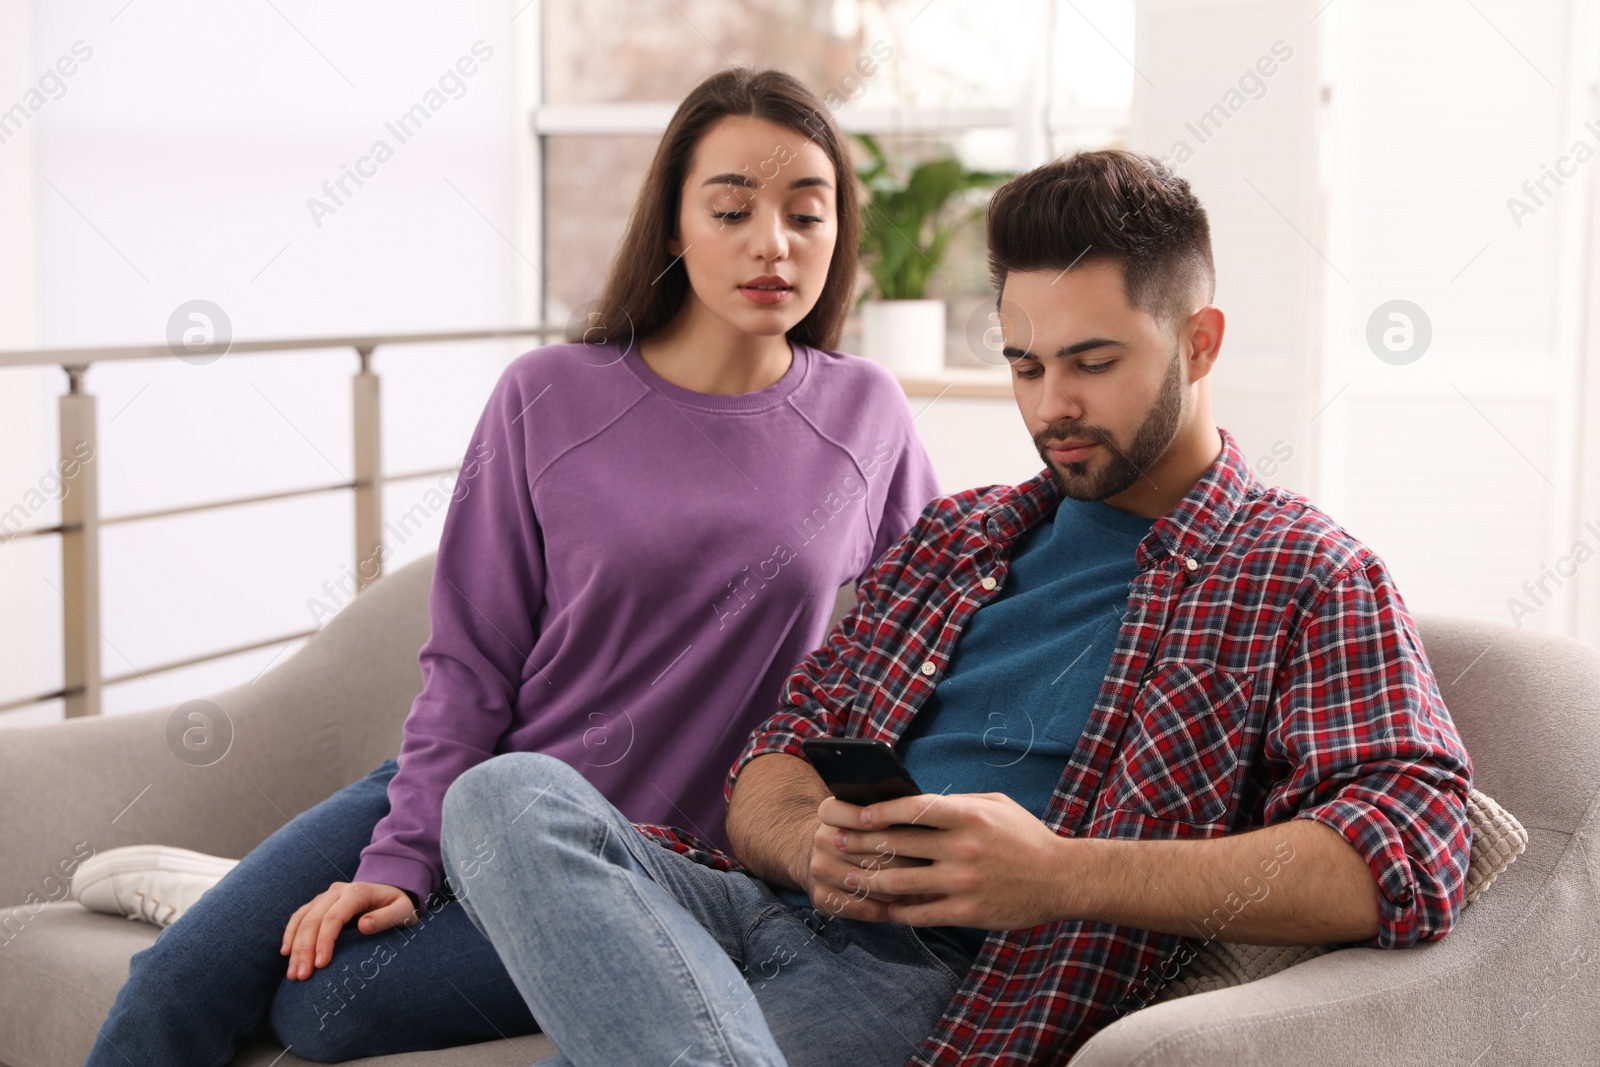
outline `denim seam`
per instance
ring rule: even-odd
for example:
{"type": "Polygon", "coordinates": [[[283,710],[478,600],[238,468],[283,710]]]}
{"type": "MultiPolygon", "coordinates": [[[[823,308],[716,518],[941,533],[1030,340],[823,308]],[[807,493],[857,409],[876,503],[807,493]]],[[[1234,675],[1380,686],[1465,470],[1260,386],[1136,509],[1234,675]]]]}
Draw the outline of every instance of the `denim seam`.
{"type": "Polygon", "coordinates": [[[780,903],[775,903],[764,907],[753,915],[746,925],[740,936],[741,945],[747,944],[751,936],[758,927],[772,920],[787,910],[791,910],[788,904],[780,903]]]}

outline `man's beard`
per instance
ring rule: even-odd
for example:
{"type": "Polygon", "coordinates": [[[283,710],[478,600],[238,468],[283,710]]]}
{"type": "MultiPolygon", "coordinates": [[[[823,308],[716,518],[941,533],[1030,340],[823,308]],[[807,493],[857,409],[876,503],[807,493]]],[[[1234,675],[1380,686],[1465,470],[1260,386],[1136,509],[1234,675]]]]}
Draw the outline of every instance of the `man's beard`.
{"type": "Polygon", "coordinates": [[[1183,408],[1183,380],[1176,346],[1159,392],[1128,447],[1124,449],[1115,443],[1107,432],[1089,424],[1054,424],[1033,437],[1041,458],[1052,470],[1065,495],[1080,500],[1099,501],[1123,492],[1141,478],[1165,453],[1175,438],[1181,425],[1183,408]],[[1060,463],[1052,459],[1046,449],[1046,442],[1064,440],[1094,441],[1104,445],[1109,459],[1098,473],[1090,474],[1088,461],[1060,463]]]}

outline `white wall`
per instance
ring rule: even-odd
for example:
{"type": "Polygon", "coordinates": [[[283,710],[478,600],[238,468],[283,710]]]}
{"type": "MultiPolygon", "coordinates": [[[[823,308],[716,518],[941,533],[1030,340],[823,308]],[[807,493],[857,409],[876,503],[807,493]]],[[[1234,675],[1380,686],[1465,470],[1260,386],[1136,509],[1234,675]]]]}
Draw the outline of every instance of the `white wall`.
{"type": "Polygon", "coordinates": [[[1129,147],[1166,159],[1202,200],[1209,217],[1217,277],[1216,303],[1227,315],[1222,355],[1211,377],[1216,421],[1234,434],[1264,480],[1310,494],[1316,487],[1318,391],[1318,292],[1324,267],[1315,247],[1320,227],[1316,152],[1321,65],[1318,24],[1309,19],[1316,6],[1299,0],[1138,0],[1135,61],[1143,75],[1134,79],[1133,120],[1129,147]]]}
{"type": "Polygon", "coordinates": [[[1137,34],[1133,146],[1165,156],[1185,141],[1194,157],[1178,167],[1208,207],[1228,330],[1214,392],[1218,421],[1236,432],[1257,458],[1282,441],[1295,455],[1268,479],[1305,493],[1385,558],[1413,612],[1449,613],[1600,640],[1600,562],[1530,600],[1522,583],[1542,579],[1583,541],[1591,557],[1600,553],[1595,467],[1579,461],[1583,420],[1597,420],[1592,315],[1595,187],[1600,161],[1581,167],[1533,215],[1513,220],[1506,202],[1580,141],[1600,151],[1595,92],[1600,33],[1592,0],[1486,0],[1472,8],[1408,0],[1139,0],[1137,34]],[[1417,305],[1432,327],[1431,347],[1411,362],[1386,361],[1368,342],[1368,320],[1397,298],[1417,305]],[[1193,125],[1253,63],[1280,45],[1275,72],[1231,103],[1219,129],[1201,143],[1193,125]],[[1536,610],[1514,613],[1513,599],[1536,610]]]}
{"type": "MultiPolygon", "coordinates": [[[[39,344],[39,246],[36,216],[37,123],[23,120],[18,126],[5,126],[5,142],[0,144],[0,348],[26,348],[39,344]]],[[[59,684],[59,665],[52,671],[49,658],[59,653],[60,599],[36,573],[59,559],[54,538],[21,539],[0,549],[0,636],[4,668],[0,668],[0,694],[42,691],[59,684]]],[[[0,370],[0,482],[0,514],[19,506],[30,511],[54,458],[53,423],[46,425],[49,388],[59,385],[60,371],[29,369],[0,370]]],[[[34,83],[39,73],[35,59],[33,13],[29,4],[0,3],[0,108],[10,109],[34,83]]],[[[54,520],[54,503],[36,518],[41,525],[54,520]]]]}
{"type": "MultiPolygon", "coordinates": [[[[1558,633],[1576,633],[1573,589],[1546,585],[1550,595],[1527,601],[1522,583],[1539,580],[1580,535],[1578,499],[1578,366],[1583,357],[1585,247],[1597,162],[1582,168],[1534,213],[1514,220],[1507,203],[1581,137],[1600,150],[1600,137],[1582,130],[1594,109],[1593,57],[1600,35],[1586,0],[1483,0],[1464,15],[1421,0],[1360,0],[1333,5],[1323,17],[1335,57],[1325,154],[1329,188],[1327,256],[1343,273],[1326,277],[1326,393],[1341,392],[1324,417],[1328,462],[1322,490],[1329,508],[1386,558],[1411,606],[1558,633]],[[1432,346],[1416,361],[1395,366],[1376,358],[1365,337],[1373,309],[1397,297],[1419,305],[1432,323],[1432,346]],[[1513,597],[1535,610],[1513,614],[1513,597]]],[[[1590,552],[1600,551],[1600,538],[1587,534],[1590,552]]]]}
{"type": "Polygon", "coordinates": [[[928,451],[943,490],[947,493],[993,484],[1015,484],[1037,475],[1044,467],[1014,400],[941,397],[909,397],[917,431],[928,451]]]}

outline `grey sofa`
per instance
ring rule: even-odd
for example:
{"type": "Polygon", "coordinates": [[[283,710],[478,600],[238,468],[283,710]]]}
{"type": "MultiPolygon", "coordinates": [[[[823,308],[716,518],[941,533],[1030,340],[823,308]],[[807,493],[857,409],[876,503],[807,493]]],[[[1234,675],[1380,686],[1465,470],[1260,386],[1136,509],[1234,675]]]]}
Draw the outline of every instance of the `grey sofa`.
{"type": "MultiPolygon", "coordinates": [[[[1072,1067],[1166,1064],[1399,1063],[1563,1063],[1600,1060],[1600,654],[1576,642],[1447,618],[1422,617],[1418,624],[1447,702],[1475,761],[1478,786],[1515,814],[1530,833],[1528,848],[1442,940],[1401,951],[1347,949],[1320,956],[1259,981],[1151,1005],[1102,1030],[1073,1057],[1072,1067]]],[[[235,731],[227,756],[207,767],[177,760],[166,742],[170,707],[100,719],[0,729],[0,902],[33,906],[0,908],[0,1063],[9,1067],[79,1067],[126,973],[128,957],[154,940],[154,927],[85,911],[64,897],[59,867],[82,841],[99,851],[124,844],[159,842],[238,857],[292,816],[366,773],[398,750],[402,723],[421,681],[416,655],[427,634],[428,556],[375,583],[299,651],[252,683],[207,698],[224,710],[235,731]]],[[[527,1064],[553,1052],[549,1040],[537,1035],[452,1049],[358,1061],[406,1067],[527,1064]]],[[[305,1062],[272,1045],[242,1050],[234,1065],[290,1067],[305,1062]]]]}

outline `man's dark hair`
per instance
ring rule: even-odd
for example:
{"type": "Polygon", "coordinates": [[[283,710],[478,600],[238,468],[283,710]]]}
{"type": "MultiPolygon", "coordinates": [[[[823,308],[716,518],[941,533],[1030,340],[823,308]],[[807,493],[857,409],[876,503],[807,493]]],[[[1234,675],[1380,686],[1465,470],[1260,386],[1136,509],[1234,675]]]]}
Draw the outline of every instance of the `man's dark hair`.
{"type": "Polygon", "coordinates": [[[1206,212],[1185,181],[1152,156],[1121,150],[1080,152],[1042,165],[1009,181],[996,192],[987,211],[987,228],[990,274],[999,301],[1007,275],[1014,271],[1057,270],[1099,262],[1115,261],[1122,265],[1125,291],[1130,305],[1150,313],[1164,328],[1175,328],[1199,305],[1212,301],[1215,277],[1206,212]]]}

